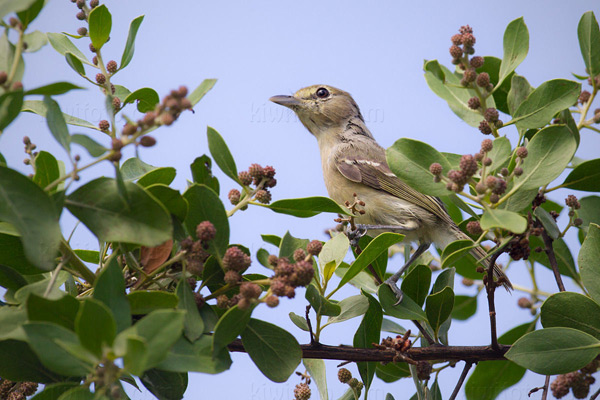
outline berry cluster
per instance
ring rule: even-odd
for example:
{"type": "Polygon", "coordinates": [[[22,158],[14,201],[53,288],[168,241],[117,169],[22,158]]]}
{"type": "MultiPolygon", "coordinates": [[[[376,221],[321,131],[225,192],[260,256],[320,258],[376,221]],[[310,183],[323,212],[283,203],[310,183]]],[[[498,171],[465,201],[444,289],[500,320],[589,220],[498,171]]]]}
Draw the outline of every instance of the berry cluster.
{"type": "Polygon", "coordinates": [[[25,400],[27,396],[30,396],[37,392],[38,384],[34,382],[14,382],[3,378],[0,382],[0,400],[25,400]]]}
{"type": "Polygon", "coordinates": [[[234,285],[242,281],[242,274],[251,264],[251,257],[245,253],[237,246],[233,246],[228,248],[223,258],[223,267],[225,271],[225,282],[230,285],[234,285]]]}
{"type": "MultiPolygon", "coordinates": [[[[99,0],[90,0],[88,8],[85,0],[71,0],[71,2],[76,4],[77,7],[80,11],[76,13],[76,18],[81,21],[86,21],[88,17],[90,11],[99,5],[99,0]]],[[[85,36],[87,33],[87,29],[83,27],[78,29],[79,36],[85,36]]]]}
{"type": "Polygon", "coordinates": [[[394,350],[396,354],[393,359],[394,362],[406,361],[403,353],[407,351],[412,345],[410,338],[411,331],[407,330],[404,335],[397,335],[395,338],[389,337],[382,339],[381,344],[374,344],[375,347],[382,350],[394,350]]]}
{"type": "Polygon", "coordinates": [[[499,118],[498,110],[494,108],[489,108],[485,107],[485,101],[491,94],[495,86],[491,83],[489,73],[476,71],[484,65],[484,58],[480,56],[468,57],[475,53],[474,45],[476,40],[473,34],[473,29],[468,25],[460,27],[459,34],[456,34],[451,37],[452,45],[449,50],[453,64],[463,71],[463,76],[461,80],[461,85],[466,88],[477,89],[477,95],[469,99],[467,104],[470,109],[479,111],[484,117],[480,124],[479,129],[482,133],[488,135],[503,126],[502,122],[499,118]]]}
{"type": "MultiPolygon", "coordinates": [[[[188,90],[186,86],[181,86],[176,90],[172,90],[153,111],[149,111],[139,120],[135,123],[129,122],[124,125],[122,132],[122,136],[130,136],[139,135],[152,128],[157,126],[164,125],[170,126],[177,120],[183,111],[192,109],[192,105],[190,101],[186,96],[188,95],[188,90]]],[[[156,144],[156,140],[152,137],[145,136],[139,139],[139,145],[146,147],[150,147],[156,144]]],[[[115,108],[120,107],[120,101],[116,97],[117,101],[112,103],[115,108]]],[[[116,62],[114,67],[116,71],[116,62]]],[[[107,66],[111,64],[110,61],[107,66]]]]}
{"type": "MultiPolygon", "coordinates": [[[[487,155],[493,148],[493,141],[489,139],[484,139],[481,144],[481,148],[479,152],[473,155],[468,154],[461,157],[458,170],[449,170],[446,177],[442,176],[443,168],[439,163],[432,163],[429,169],[433,176],[435,182],[439,182],[444,181],[448,190],[458,193],[462,192],[466,184],[472,184],[480,200],[487,196],[490,203],[495,204],[506,191],[509,180],[523,174],[523,170],[520,166],[524,158],[528,157],[526,147],[520,147],[515,150],[516,156],[516,165],[512,173],[506,168],[502,168],[498,176],[491,175],[487,175],[486,168],[493,164],[493,160],[487,155]]],[[[479,230],[476,224],[470,223],[472,234],[476,235],[479,230]]]]}
{"type": "MultiPolygon", "coordinates": [[[[274,178],[276,171],[272,166],[262,167],[260,164],[253,163],[247,171],[242,171],[238,173],[238,180],[243,186],[243,193],[236,189],[230,190],[228,197],[232,205],[238,205],[242,201],[248,202],[254,199],[263,204],[269,204],[272,199],[269,189],[274,187],[278,181],[274,178]],[[253,184],[254,188],[249,187],[253,184]]],[[[241,209],[243,210],[247,209],[246,203],[241,209]]]]}
{"type": "Polygon", "coordinates": [[[191,237],[184,239],[180,244],[182,250],[186,251],[185,262],[186,260],[187,271],[191,273],[192,275],[201,276],[202,274],[205,262],[209,256],[206,250],[210,241],[216,237],[216,229],[212,223],[208,221],[204,221],[197,225],[196,232],[197,240],[194,241],[191,237]]]}
{"type": "Polygon", "coordinates": [[[550,388],[555,398],[559,399],[569,394],[569,390],[571,390],[574,398],[579,399],[583,399],[587,397],[590,390],[590,386],[595,382],[595,378],[591,375],[596,372],[600,366],[600,361],[596,359],[580,370],[557,376],[555,380],[551,383],[550,388]]]}
{"type": "Polygon", "coordinates": [[[25,146],[24,150],[25,152],[29,157],[24,159],[24,161],[23,161],[25,165],[29,165],[31,164],[38,153],[34,151],[37,147],[34,143],[33,144],[28,136],[24,136],[23,139],[23,143],[25,146]]]}
{"type": "Polygon", "coordinates": [[[577,214],[576,210],[580,209],[581,206],[576,196],[572,195],[568,195],[565,200],[565,204],[570,208],[568,215],[570,219],[569,224],[578,227],[583,224],[583,220],[580,218],[576,218],[577,214]]]}
{"type": "Polygon", "coordinates": [[[355,393],[355,397],[358,398],[360,397],[360,394],[364,386],[362,382],[357,379],[352,377],[352,373],[346,368],[342,368],[338,370],[338,380],[342,383],[348,384],[355,393]]]}
{"type": "Polygon", "coordinates": [[[294,391],[294,396],[295,400],[306,400],[310,399],[311,395],[311,391],[309,385],[306,383],[300,383],[295,386],[294,391]]]}

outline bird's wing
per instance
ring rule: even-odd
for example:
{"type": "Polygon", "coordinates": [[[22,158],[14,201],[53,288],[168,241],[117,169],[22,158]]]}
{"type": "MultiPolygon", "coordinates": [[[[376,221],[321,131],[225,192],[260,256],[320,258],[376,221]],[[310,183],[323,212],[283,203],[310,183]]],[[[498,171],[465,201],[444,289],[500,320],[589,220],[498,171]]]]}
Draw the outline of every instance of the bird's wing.
{"type": "Polygon", "coordinates": [[[439,198],[422,194],[408,185],[396,176],[389,168],[385,161],[380,162],[357,158],[345,158],[341,157],[336,160],[337,168],[342,175],[349,180],[369,186],[375,189],[384,191],[394,196],[407,201],[420,207],[430,212],[443,220],[453,223],[444,206],[439,198]]]}

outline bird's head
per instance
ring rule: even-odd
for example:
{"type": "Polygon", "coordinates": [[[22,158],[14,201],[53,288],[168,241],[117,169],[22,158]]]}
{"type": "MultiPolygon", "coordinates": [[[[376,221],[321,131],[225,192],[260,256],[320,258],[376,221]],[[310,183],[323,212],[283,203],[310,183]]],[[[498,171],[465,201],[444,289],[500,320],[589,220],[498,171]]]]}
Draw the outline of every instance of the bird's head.
{"type": "Polygon", "coordinates": [[[310,132],[318,138],[326,132],[339,128],[344,129],[352,119],[357,119],[364,123],[363,118],[357,105],[349,93],[327,85],[313,85],[299,90],[292,96],[281,95],[271,97],[269,100],[275,103],[292,109],[298,116],[300,120],[310,132]]]}

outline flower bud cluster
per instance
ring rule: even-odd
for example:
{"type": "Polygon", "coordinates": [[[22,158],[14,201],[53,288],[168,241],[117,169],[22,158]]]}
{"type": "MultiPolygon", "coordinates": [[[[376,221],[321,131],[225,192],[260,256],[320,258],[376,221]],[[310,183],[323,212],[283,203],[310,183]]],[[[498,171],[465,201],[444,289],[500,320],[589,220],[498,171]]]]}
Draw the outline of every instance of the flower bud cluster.
{"type": "Polygon", "coordinates": [[[590,390],[590,386],[595,383],[595,378],[591,375],[596,372],[600,365],[600,361],[596,359],[580,370],[557,376],[550,386],[551,391],[555,398],[559,399],[569,394],[570,390],[574,398],[579,399],[587,398],[590,390]]]}
{"type": "Polygon", "coordinates": [[[25,400],[29,396],[35,394],[38,388],[38,383],[32,382],[14,382],[3,378],[0,382],[0,400],[25,400]]]}
{"type": "Polygon", "coordinates": [[[216,229],[210,221],[204,221],[197,225],[196,232],[197,241],[189,237],[181,241],[180,245],[182,250],[186,251],[185,259],[187,264],[187,271],[196,276],[201,276],[202,274],[205,262],[209,256],[207,251],[209,243],[212,240],[216,237],[216,229]]]}
{"type": "MultiPolygon", "coordinates": [[[[272,197],[269,189],[274,187],[278,181],[274,177],[276,172],[274,168],[271,166],[262,167],[261,165],[255,163],[250,166],[248,170],[239,172],[238,175],[239,182],[244,186],[244,194],[249,190],[245,187],[254,186],[254,191],[250,188],[253,198],[259,202],[265,204],[270,204],[272,197]]],[[[237,205],[243,198],[242,193],[237,189],[233,189],[229,192],[228,197],[232,205],[237,205]]]]}
{"type": "Polygon", "coordinates": [[[310,399],[311,395],[311,391],[309,385],[306,383],[300,383],[295,386],[294,391],[294,399],[297,400],[306,400],[310,399]]]}

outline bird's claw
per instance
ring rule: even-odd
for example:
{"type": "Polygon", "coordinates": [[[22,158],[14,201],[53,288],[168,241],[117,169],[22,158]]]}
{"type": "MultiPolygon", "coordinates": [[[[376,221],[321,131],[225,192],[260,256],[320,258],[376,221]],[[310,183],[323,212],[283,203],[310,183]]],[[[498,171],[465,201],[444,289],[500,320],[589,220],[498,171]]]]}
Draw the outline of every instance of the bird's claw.
{"type": "Polygon", "coordinates": [[[395,295],[398,300],[394,305],[395,306],[399,305],[402,302],[403,298],[403,293],[401,289],[397,286],[396,282],[390,279],[388,279],[383,283],[387,284],[395,295]]]}
{"type": "Polygon", "coordinates": [[[368,230],[366,226],[361,224],[356,224],[356,229],[354,230],[349,230],[347,234],[348,237],[353,248],[357,246],[360,239],[364,236],[365,236],[368,230]]]}

